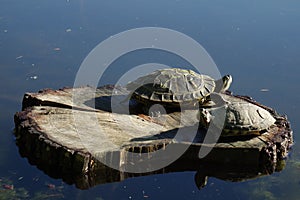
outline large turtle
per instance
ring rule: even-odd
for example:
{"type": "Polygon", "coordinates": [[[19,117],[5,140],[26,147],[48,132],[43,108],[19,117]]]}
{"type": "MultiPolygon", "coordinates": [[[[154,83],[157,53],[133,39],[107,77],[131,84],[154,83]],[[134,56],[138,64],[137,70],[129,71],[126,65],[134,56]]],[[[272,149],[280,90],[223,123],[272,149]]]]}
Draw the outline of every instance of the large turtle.
{"type": "Polygon", "coordinates": [[[157,70],[149,74],[139,78],[132,82],[128,83],[126,87],[129,91],[133,91],[131,98],[132,98],[145,105],[152,104],[163,104],[167,106],[174,107],[178,107],[179,104],[184,104],[191,105],[197,101],[200,103],[204,103],[209,95],[213,92],[221,92],[225,91],[229,88],[233,78],[229,75],[224,76],[221,80],[215,80],[209,76],[197,73],[191,70],[182,69],[178,68],[169,68],[165,69],[157,70]]]}
{"type": "Polygon", "coordinates": [[[256,135],[260,135],[265,132],[269,130],[275,124],[276,120],[267,110],[254,104],[239,98],[224,94],[217,94],[215,93],[210,95],[212,95],[214,99],[218,99],[218,103],[223,102],[223,105],[217,107],[211,108],[201,108],[199,113],[200,123],[207,128],[212,123],[213,127],[217,128],[217,130],[222,130],[221,136],[235,136],[256,135]]]}

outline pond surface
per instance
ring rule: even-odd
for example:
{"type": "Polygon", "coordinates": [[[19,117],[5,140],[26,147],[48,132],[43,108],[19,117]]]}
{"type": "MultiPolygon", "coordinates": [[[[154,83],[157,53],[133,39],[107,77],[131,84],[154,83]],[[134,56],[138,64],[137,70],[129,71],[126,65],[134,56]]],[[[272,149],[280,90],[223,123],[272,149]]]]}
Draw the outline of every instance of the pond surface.
{"type": "MultiPolygon", "coordinates": [[[[300,139],[298,135],[300,106],[300,86],[299,81],[300,67],[300,2],[291,0],[285,1],[274,0],[260,1],[240,1],[236,0],[218,1],[160,1],[156,0],[148,1],[96,1],[56,0],[32,1],[2,0],[0,10],[0,79],[2,86],[0,90],[0,182],[2,186],[0,199],[41,199],[45,198],[58,199],[197,199],[299,199],[300,181],[300,150],[298,143],[300,139]],[[214,60],[222,75],[231,74],[234,80],[231,89],[235,94],[248,95],[260,102],[273,108],[282,114],[286,114],[291,123],[294,134],[295,144],[287,160],[285,169],[271,175],[241,182],[231,182],[209,177],[207,186],[199,191],[194,181],[195,172],[185,172],[153,175],[127,179],[121,182],[98,185],[87,190],[79,190],[73,185],[68,185],[61,180],[52,178],[20,156],[13,133],[14,126],[13,117],[15,112],[20,111],[23,94],[28,91],[35,92],[44,88],[58,89],[67,86],[73,87],[76,74],[83,60],[94,47],[107,38],[120,32],[139,27],[162,27],[172,29],[186,34],[201,44],[214,60]],[[14,185],[14,190],[10,190],[9,185],[14,185]]],[[[165,52],[148,50],[129,54],[115,61],[101,78],[99,85],[116,83],[119,77],[133,66],[151,62],[161,63],[172,66],[184,66],[186,62],[165,52]]]]}

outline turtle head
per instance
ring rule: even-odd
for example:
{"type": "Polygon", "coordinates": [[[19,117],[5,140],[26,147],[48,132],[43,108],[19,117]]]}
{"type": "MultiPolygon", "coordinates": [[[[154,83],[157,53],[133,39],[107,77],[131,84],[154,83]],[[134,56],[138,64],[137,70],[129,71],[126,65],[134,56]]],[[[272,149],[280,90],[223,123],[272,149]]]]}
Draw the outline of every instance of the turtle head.
{"type": "Polygon", "coordinates": [[[230,75],[226,75],[220,79],[215,81],[216,85],[216,87],[214,91],[217,92],[224,92],[229,89],[230,86],[232,82],[232,76],[230,75]]]}
{"type": "Polygon", "coordinates": [[[228,90],[232,82],[232,76],[230,75],[224,75],[226,76],[222,77],[222,80],[223,84],[221,90],[221,91],[225,92],[224,91],[228,90]]]}

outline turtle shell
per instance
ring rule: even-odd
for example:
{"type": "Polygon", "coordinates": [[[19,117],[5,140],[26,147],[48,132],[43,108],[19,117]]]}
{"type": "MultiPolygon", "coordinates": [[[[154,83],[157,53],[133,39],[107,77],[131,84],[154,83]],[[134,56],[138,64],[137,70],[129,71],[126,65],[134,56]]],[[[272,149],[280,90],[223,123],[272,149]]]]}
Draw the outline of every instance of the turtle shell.
{"type": "MultiPolygon", "coordinates": [[[[225,114],[225,120],[223,115],[224,122],[223,127],[222,136],[227,136],[248,135],[259,135],[268,130],[277,120],[272,116],[270,112],[261,107],[254,104],[238,98],[225,95],[221,95],[228,101],[224,107],[226,111],[223,110],[223,114],[225,114]]],[[[217,124],[220,119],[222,111],[220,107],[219,109],[215,109],[210,112],[214,117],[213,124],[217,124]]]]}
{"type": "Polygon", "coordinates": [[[145,76],[141,77],[134,81],[127,84],[126,88],[131,91],[134,91],[132,97],[140,101],[145,103],[149,101],[160,102],[172,103],[172,102],[176,103],[187,102],[196,100],[200,100],[204,98],[214,91],[216,85],[214,79],[206,75],[202,75],[190,70],[181,69],[177,68],[172,68],[166,69],[157,70],[145,76]]]}

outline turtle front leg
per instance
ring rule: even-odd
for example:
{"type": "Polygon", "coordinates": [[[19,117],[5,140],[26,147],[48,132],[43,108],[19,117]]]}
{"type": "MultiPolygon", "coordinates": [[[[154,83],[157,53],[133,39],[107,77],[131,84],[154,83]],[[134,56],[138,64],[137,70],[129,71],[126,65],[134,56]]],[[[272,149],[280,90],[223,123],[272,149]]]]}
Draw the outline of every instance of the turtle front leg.
{"type": "MultiPolygon", "coordinates": [[[[198,104],[199,102],[199,106],[200,108],[207,107],[205,108],[210,107],[211,107],[215,105],[216,105],[211,99],[208,95],[207,97],[206,97],[199,99],[198,104]]],[[[196,106],[196,102],[195,105],[193,106],[196,106]]]]}
{"type": "Polygon", "coordinates": [[[203,127],[207,129],[209,126],[212,116],[208,110],[204,108],[200,108],[198,113],[197,117],[199,121],[199,124],[203,127]]]}

